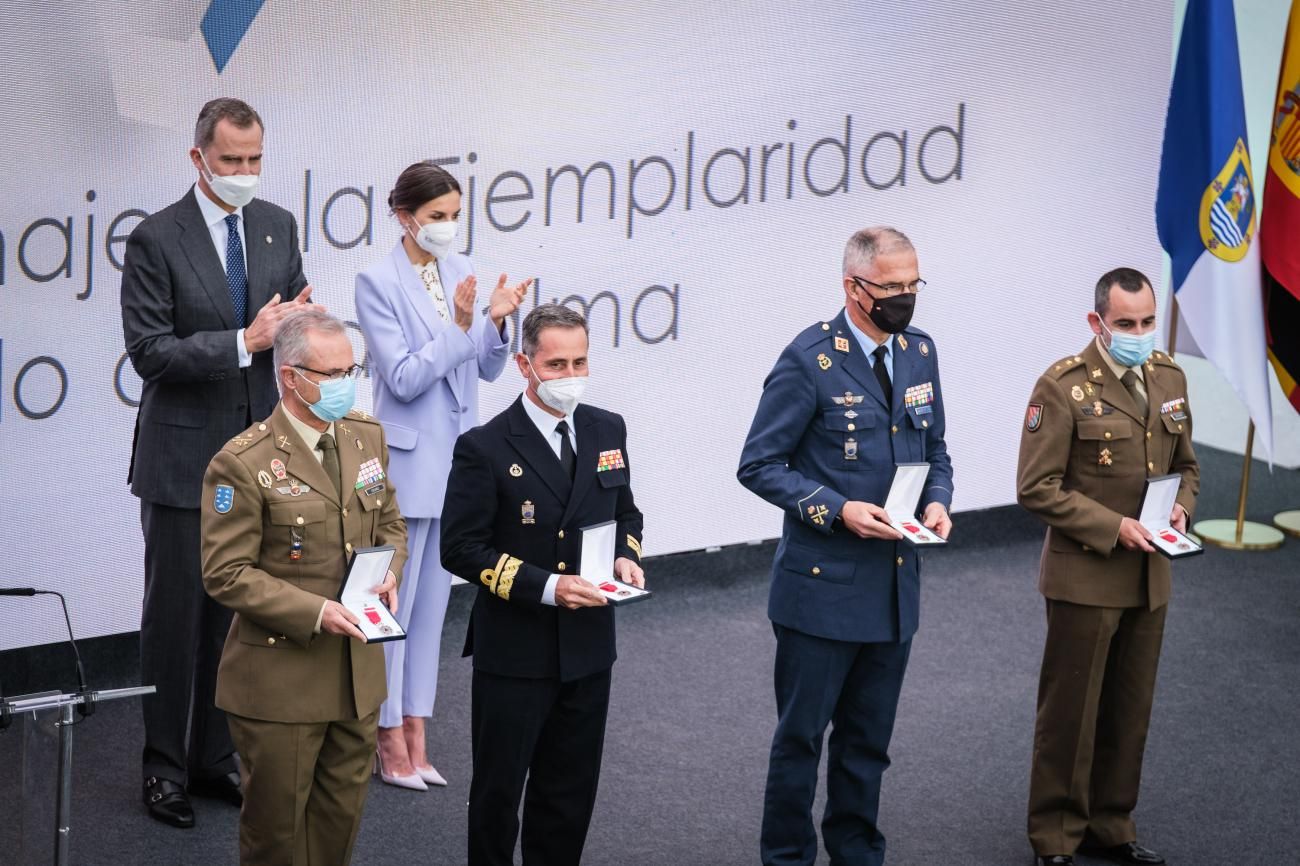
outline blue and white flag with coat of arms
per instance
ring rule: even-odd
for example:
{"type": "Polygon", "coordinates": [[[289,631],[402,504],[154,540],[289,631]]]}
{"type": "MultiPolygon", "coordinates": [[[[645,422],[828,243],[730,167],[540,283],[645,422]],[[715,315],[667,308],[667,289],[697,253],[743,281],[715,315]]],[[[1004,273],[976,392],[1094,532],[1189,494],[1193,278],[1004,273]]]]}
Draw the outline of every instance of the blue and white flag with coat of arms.
{"type": "Polygon", "coordinates": [[[1156,207],[1157,230],[1162,245],[1171,257],[1172,287],[1183,319],[1204,356],[1220,370],[1246,406],[1258,430],[1261,447],[1267,457],[1272,454],[1272,417],[1257,234],[1257,204],[1251,171],[1233,0],[1188,0],[1178,51],[1165,126],[1156,207]]]}

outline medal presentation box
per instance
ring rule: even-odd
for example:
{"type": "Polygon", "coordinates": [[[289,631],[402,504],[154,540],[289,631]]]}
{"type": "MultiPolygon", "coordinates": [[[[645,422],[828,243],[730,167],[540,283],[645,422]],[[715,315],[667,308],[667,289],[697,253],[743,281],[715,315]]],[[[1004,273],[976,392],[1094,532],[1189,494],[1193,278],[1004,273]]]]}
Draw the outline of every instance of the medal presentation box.
{"type": "Polygon", "coordinates": [[[1139,521],[1151,534],[1151,544],[1166,557],[1175,559],[1202,554],[1205,548],[1171,525],[1170,519],[1182,478],[1178,473],[1148,478],[1139,521]]]}
{"type": "Polygon", "coordinates": [[[613,570],[617,524],[614,520],[582,528],[582,539],[579,576],[599,589],[610,604],[618,606],[646,600],[653,594],[649,591],[615,580],[613,570]]]}
{"type": "Polygon", "coordinates": [[[338,601],[359,618],[358,627],[369,643],[375,643],[406,639],[406,634],[373,588],[384,582],[396,550],[390,545],[375,547],[356,549],[340,591],[338,601]]]}
{"type": "Polygon", "coordinates": [[[892,521],[890,525],[900,533],[905,541],[916,546],[938,546],[948,543],[913,517],[919,503],[930,467],[928,463],[896,463],[896,472],[884,506],[892,521]],[[901,520],[897,515],[909,515],[901,520]]]}

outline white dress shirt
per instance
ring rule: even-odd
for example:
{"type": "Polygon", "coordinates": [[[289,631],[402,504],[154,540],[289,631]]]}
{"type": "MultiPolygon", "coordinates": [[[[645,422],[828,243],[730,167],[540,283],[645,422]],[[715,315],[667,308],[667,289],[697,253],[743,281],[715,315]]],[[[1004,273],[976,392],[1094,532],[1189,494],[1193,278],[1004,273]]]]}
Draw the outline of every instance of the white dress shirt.
{"type": "MultiPolygon", "coordinates": [[[[575,426],[570,416],[555,417],[536,405],[526,393],[522,395],[522,403],[527,415],[537,428],[555,455],[559,460],[562,439],[560,433],[556,428],[561,421],[567,421],[570,443],[576,456],[577,447],[575,426]]],[[[552,573],[548,579],[542,595],[542,604],[556,606],[555,589],[560,578],[560,574],[552,573]]]]}
{"type": "MultiPolygon", "coordinates": [[[[226,270],[226,252],[228,240],[228,227],[225,220],[229,214],[212,200],[195,184],[194,194],[204,220],[207,225],[224,274],[226,270]]],[[[244,339],[244,327],[237,329],[236,340],[240,368],[251,366],[253,356],[248,352],[244,339]]],[[[245,238],[243,207],[237,209],[232,213],[238,216],[237,228],[245,263],[245,270],[247,275],[247,250],[245,238]]]]}

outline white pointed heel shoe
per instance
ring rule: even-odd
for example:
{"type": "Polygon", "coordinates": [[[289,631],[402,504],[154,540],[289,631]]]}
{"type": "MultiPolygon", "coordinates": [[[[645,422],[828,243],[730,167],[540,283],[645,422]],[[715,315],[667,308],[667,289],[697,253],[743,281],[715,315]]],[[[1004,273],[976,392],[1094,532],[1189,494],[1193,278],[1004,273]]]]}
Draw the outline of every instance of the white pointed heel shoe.
{"type": "Polygon", "coordinates": [[[375,763],[372,773],[378,775],[383,783],[400,788],[418,791],[427,791],[428,788],[420,774],[416,774],[401,776],[388,774],[384,769],[381,751],[376,750],[375,763]]]}
{"type": "Polygon", "coordinates": [[[422,768],[417,766],[415,770],[421,780],[429,785],[443,787],[448,784],[444,777],[433,767],[422,768]]]}

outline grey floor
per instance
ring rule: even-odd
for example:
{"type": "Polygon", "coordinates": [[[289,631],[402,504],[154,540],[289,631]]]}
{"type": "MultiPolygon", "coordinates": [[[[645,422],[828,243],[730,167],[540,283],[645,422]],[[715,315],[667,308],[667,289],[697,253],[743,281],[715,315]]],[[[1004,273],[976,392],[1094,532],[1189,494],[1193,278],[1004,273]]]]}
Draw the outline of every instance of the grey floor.
{"type": "MultiPolygon", "coordinates": [[[[682,865],[755,863],[767,747],[775,712],[770,683],[774,640],[764,612],[771,544],[653,560],[649,575],[657,598],[619,613],[620,659],[616,666],[602,784],[585,862],[682,865]]],[[[1178,563],[1137,819],[1142,840],[1181,866],[1300,864],[1300,540],[1291,538],[1281,550],[1259,554],[1218,551],[1178,563]]],[[[884,788],[882,823],[894,864],[1032,864],[1024,833],[1024,813],[1037,672],[1044,632],[1043,603],[1034,586],[1041,529],[1014,508],[957,517],[953,546],[928,558],[923,574],[922,628],[915,643],[884,788]]],[[[236,810],[199,800],[197,829],[177,832],[147,819],[138,800],[139,717],[135,706],[106,707],[76,730],[79,783],[73,808],[76,863],[231,864],[236,862],[236,810]]],[[[373,784],[354,861],[358,865],[464,862],[466,796],[470,774],[468,713],[469,664],[458,656],[472,590],[455,591],[444,638],[439,705],[430,728],[431,753],[451,787],[418,794],[373,784]]],[[[49,862],[47,799],[54,756],[47,728],[35,733],[25,769],[34,796],[21,800],[21,730],[0,734],[0,852],[14,852],[20,834],[33,855],[19,862],[49,862]]],[[[1232,516],[1241,460],[1202,448],[1206,483],[1198,516],[1232,516]]],[[[1256,463],[1248,516],[1266,521],[1279,509],[1300,507],[1300,473],[1268,470],[1256,463]]],[[[135,676],[128,663],[112,678],[124,683],[135,676]]]]}

